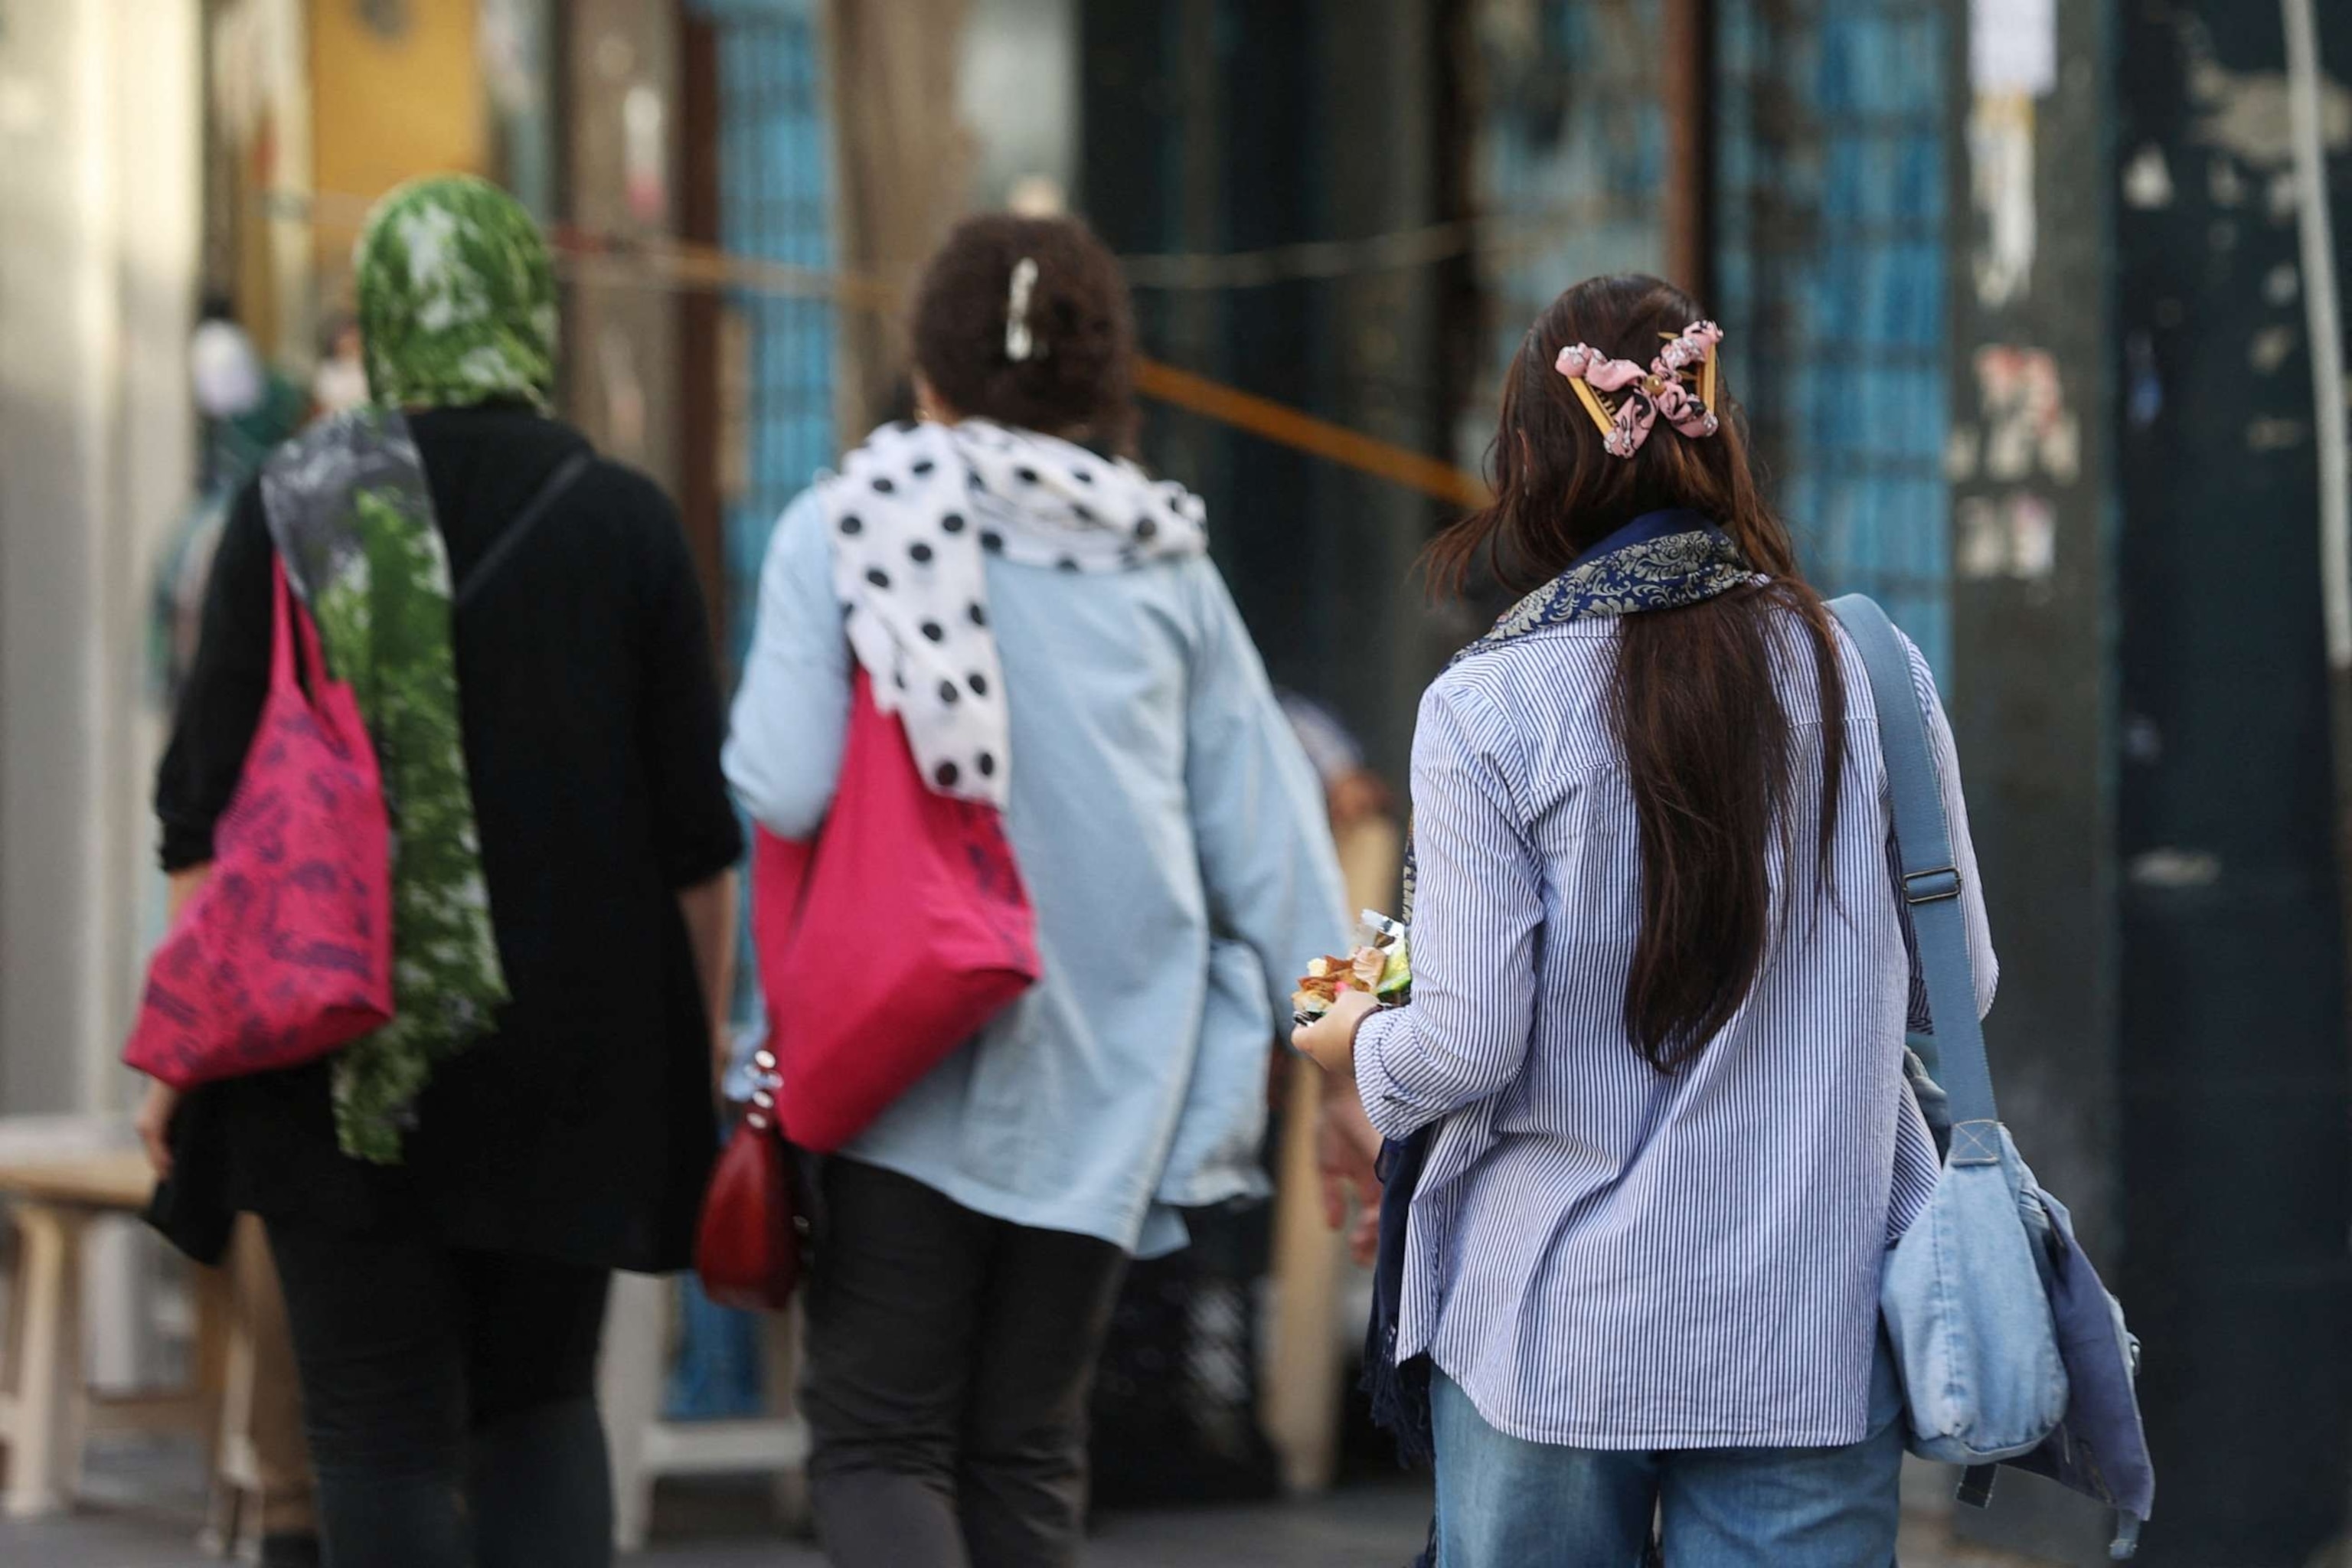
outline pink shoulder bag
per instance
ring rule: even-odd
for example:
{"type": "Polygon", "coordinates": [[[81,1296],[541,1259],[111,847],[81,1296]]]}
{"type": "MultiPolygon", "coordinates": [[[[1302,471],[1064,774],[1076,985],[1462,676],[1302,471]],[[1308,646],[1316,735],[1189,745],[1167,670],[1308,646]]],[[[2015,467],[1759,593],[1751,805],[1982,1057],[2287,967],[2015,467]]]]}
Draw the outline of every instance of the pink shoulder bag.
{"type": "Polygon", "coordinates": [[[920,779],[900,721],[878,709],[862,669],[856,676],[835,804],[814,841],[803,844],[756,832],[753,857],[753,933],[781,1081],[776,1105],[784,1136],[817,1152],[837,1149],[1034,984],[1040,973],[1034,916],[997,810],[933,792],[920,779]]]}
{"type": "Polygon", "coordinates": [[[377,762],[352,688],[327,679],[315,623],[295,602],[282,561],[274,565],[273,652],[269,691],[236,792],[217,826],[212,871],[152,958],[142,1005],[123,1057],[128,1065],[176,1088],[302,1065],[384,1025],[393,1016],[393,941],[388,823],[377,762]],[[311,689],[295,673],[293,641],[299,628],[311,689]]]}

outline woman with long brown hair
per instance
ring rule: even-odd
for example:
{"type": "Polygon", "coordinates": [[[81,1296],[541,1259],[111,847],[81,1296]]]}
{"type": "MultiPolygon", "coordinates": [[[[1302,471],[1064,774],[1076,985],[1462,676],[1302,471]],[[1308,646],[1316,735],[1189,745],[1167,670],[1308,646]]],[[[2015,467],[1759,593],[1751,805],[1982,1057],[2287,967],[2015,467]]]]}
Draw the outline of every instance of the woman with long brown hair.
{"type": "MultiPolygon", "coordinates": [[[[1436,1455],[1438,1559],[1448,1568],[1636,1563],[1657,1520],[1671,1563],[1877,1568],[1894,1556],[1902,1436],[1898,1392],[1877,1324],[1881,1258],[1934,1185],[1937,1160],[1903,1068],[1906,1025],[1922,1026],[1907,917],[1889,868],[1891,828],[1871,696],[1852,647],[1798,570],[1788,531],[1761,500],[1720,382],[1720,333],[1685,292],[1651,278],[1612,276],[1571,288],[1533,325],[1508,374],[1494,454],[1497,499],[1439,541],[1433,561],[1441,587],[1482,570],[1526,597],[1439,679],[1422,703],[1414,755],[1413,1001],[1383,1014],[1354,994],[1297,1039],[1327,1068],[1353,1077],[1371,1121],[1394,1142],[1380,1285],[1382,1413],[1436,1455]]],[[[1994,973],[1948,726],[1916,650],[1912,658],[1952,824],[1982,1005],[1994,973]]]]}

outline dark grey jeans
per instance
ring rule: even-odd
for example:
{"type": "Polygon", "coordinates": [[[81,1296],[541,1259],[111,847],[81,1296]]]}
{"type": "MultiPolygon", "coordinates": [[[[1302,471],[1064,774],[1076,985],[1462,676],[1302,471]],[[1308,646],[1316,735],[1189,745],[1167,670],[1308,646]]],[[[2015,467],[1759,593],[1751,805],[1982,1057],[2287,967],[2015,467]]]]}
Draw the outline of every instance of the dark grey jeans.
{"type": "Polygon", "coordinates": [[[317,1223],[272,1221],[268,1226],[294,1342],[329,1568],[606,1568],[612,1562],[612,1501],[605,1444],[594,1400],[594,1381],[609,1276],[604,1270],[518,1255],[458,1251],[430,1241],[345,1231],[317,1223]]]}
{"type": "Polygon", "coordinates": [[[1078,1562],[1086,1495],[1086,1417],[1090,1387],[1126,1265],[1125,1253],[1100,1239],[1020,1226],[982,1215],[911,1179],[845,1158],[824,1163],[818,1242],[805,1295],[806,1365],[802,1405],[814,1440],[809,1472],[819,1537],[835,1568],[1072,1568],[1078,1562]]]}

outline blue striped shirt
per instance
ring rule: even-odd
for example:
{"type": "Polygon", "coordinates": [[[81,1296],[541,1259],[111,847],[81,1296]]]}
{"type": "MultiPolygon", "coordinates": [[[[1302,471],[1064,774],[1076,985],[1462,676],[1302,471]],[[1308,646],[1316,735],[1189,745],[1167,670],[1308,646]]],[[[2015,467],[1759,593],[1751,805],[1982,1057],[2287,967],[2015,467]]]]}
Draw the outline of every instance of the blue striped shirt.
{"type": "MultiPolygon", "coordinates": [[[[1421,706],[1412,774],[1419,867],[1412,1005],[1366,1020],[1355,1048],[1359,1089],[1374,1126],[1394,1137],[1442,1120],[1411,1211],[1398,1355],[1428,1352],[1498,1430],[1529,1440],[1604,1449],[1844,1445],[1864,1436],[1884,1253],[1933,1189],[1937,1157],[1902,1068],[1906,1025],[1924,1024],[1924,999],[1890,866],[1892,825],[1867,675],[1843,634],[1846,763],[1826,889],[1803,829],[1795,865],[1773,874],[1782,919],[1751,994],[1694,1062],[1665,1077],[1636,1053],[1622,1017],[1640,914],[1637,816],[1607,716],[1617,625],[1586,619],[1465,658],[1435,682],[1421,706]]],[[[1949,731],[1925,663],[1911,653],[1951,820],[1981,1007],[1990,1005],[1995,973],[1949,731]]],[[[1776,685],[1792,726],[1797,822],[1818,819],[1822,728],[1811,659],[1790,620],[1776,649],[1776,685]]]]}

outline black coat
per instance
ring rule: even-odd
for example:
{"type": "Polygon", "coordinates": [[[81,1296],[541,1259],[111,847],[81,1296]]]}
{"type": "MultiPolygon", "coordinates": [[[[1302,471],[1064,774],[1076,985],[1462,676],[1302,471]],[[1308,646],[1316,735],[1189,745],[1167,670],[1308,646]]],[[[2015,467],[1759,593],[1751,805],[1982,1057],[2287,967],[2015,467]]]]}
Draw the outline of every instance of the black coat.
{"type": "MultiPolygon", "coordinates": [[[[197,1256],[216,1255],[233,1210],[419,1233],[455,1245],[647,1271],[683,1267],[715,1144],[709,1029],[676,894],[733,865],[742,843],[720,771],[721,708],[698,579],[673,507],[646,477],[601,459],[576,479],[457,618],[454,637],[464,736],[496,932],[512,999],[491,1035],[435,1070],[399,1167],[373,1167],[341,1155],[334,1142],[326,1064],[216,1084],[190,1095],[174,1127],[175,1169],[153,1215],[165,1233],[197,1256]]],[[[156,789],[166,870],[208,861],[214,825],[234,792],[268,681],[272,552],[257,487],[248,487],[228,520],[207,594],[201,640],[156,789]]],[[[454,575],[461,581],[559,462],[587,445],[575,430],[517,407],[486,407],[411,416],[454,575]]]]}

